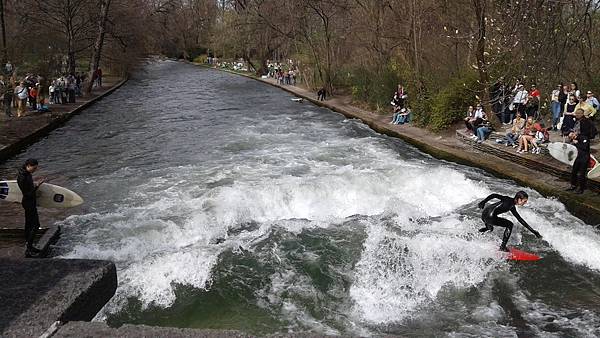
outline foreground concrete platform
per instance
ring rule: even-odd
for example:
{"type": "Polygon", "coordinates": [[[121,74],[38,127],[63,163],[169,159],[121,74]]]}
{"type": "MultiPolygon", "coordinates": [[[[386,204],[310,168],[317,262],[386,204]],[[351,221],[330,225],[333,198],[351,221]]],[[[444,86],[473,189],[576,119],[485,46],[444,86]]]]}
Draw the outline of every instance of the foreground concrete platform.
{"type": "Polygon", "coordinates": [[[221,337],[225,338],[236,337],[249,337],[251,336],[237,331],[228,331],[208,330],[180,328],[157,327],[142,325],[124,325],[118,328],[112,328],[103,323],[95,322],[69,322],[60,328],[52,337],[61,338],[83,338],[126,337],[130,338],[157,337],[183,338],[188,337],[221,337]]]}
{"type": "MultiPolygon", "coordinates": [[[[59,328],[52,338],[93,338],[116,337],[136,338],[157,337],[182,338],[197,338],[214,337],[221,338],[244,337],[257,337],[242,332],[229,330],[213,330],[182,328],[157,327],[142,325],[124,325],[119,328],[112,328],[103,323],[77,322],[70,322],[59,328]]],[[[328,336],[312,333],[288,333],[284,334],[273,334],[266,337],[292,337],[307,338],[328,337],[328,336]]]]}
{"type": "MultiPolygon", "coordinates": [[[[0,259],[12,259],[17,260],[24,259],[26,249],[24,231],[23,229],[16,229],[7,228],[3,229],[0,229],[0,259]]],[[[40,251],[39,258],[49,257],[51,250],[51,246],[56,243],[60,236],[61,232],[60,226],[54,225],[50,227],[38,230],[34,244],[40,251]]]]}
{"type": "Polygon", "coordinates": [[[0,262],[0,337],[39,337],[51,328],[56,322],[79,321],[90,321],[114,294],[117,286],[116,266],[111,262],[94,260],[46,259],[29,259],[17,260],[2,258],[0,262]]]}

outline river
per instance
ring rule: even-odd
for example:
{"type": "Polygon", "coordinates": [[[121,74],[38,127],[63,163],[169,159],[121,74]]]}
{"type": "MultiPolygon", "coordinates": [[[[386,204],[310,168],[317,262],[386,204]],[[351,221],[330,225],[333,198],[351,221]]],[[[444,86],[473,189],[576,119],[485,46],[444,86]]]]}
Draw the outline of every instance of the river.
{"type": "Polygon", "coordinates": [[[40,158],[43,174],[81,194],[87,202],[81,208],[43,216],[63,226],[63,234],[54,251],[60,257],[113,260],[118,267],[119,285],[116,295],[95,319],[116,326],[124,323],[241,330],[255,334],[308,331],[327,334],[475,337],[524,336],[588,337],[600,335],[600,232],[570,214],[560,202],[473,168],[438,160],[397,139],[377,134],[360,122],[311,104],[291,102],[291,95],[265,84],[230,74],[170,61],[147,62],[128,83],[10,161],[2,164],[0,170],[8,179],[14,168],[28,157],[40,158]],[[509,244],[540,254],[544,259],[534,263],[506,262],[497,252],[502,229],[483,235],[476,231],[482,226],[477,201],[494,192],[512,195],[522,188],[530,194],[530,202],[519,212],[544,238],[539,240],[517,225],[509,244]]]}

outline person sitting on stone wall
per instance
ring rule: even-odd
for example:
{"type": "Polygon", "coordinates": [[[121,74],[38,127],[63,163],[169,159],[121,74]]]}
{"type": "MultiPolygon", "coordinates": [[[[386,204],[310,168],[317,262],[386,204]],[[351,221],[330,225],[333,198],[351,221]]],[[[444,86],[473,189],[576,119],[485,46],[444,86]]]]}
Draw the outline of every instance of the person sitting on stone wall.
{"type": "Polygon", "coordinates": [[[511,128],[502,139],[497,139],[497,143],[505,144],[506,146],[510,146],[517,147],[517,143],[519,138],[522,134],[525,123],[525,119],[523,119],[520,115],[516,115],[515,119],[513,120],[511,128]]]}
{"type": "Polygon", "coordinates": [[[470,120],[469,123],[471,126],[470,130],[471,129],[473,133],[474,134],[470,137],[474,139],[472,140],[477,140],[478,138],[477,133],[477,129],[487,121],[487,116],[483,108],[482,104],[478,104],[476,110],[475,110],[473,119],[470,120]]]}
{"type": "Polygon", "coordinates": [[[475,111],[472,105],[468,107],[466,114],[466,116],[464,120],[466,129],[465,131],[469,133],[470,134],[474,134],[472,123],[473,120],[474,122],[475,116],[475,111]]]}
{"type": "Polygon", "coordinates": [[[534,148],[534,153],[537,148],[537,144],[531,140],[534,140],[536,132],[534,125],[533,116],[528,116],[523,132],[519,139],[519,146],[516,153],[527,153],[529,148],[530,143],[534,148]]]}
{"type": "Polygon", "coordinates": [[[407,108],[402,108],[401,110],[395,113],[393,119],[392,123],[395,124],[399,125],[410,122],[410,117],[411,111],[407,108]]]}

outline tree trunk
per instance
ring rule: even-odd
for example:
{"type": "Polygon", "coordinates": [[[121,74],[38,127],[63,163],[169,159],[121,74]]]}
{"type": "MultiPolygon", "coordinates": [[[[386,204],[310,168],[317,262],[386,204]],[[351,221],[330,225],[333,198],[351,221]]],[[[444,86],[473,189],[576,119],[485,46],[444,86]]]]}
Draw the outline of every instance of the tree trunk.
{"type": "Polygon", "coordinates": [[[495,128],[500,123],[497,118],[492,112],[489,88],[489,74],[487,70],[487,66],[485,57],[486,39],[486,14],[487,0],[473,0],[474,9],[477,21],[477,44],[476,55],[480,86],[481,86],[481,102],[488,116],[488,119],[495,128]]]}
{"type": "Polygon", "coordinates": [[[0,22],[2,33],[2,65],[6,64],[8,60],[8,56],[6,40],[6,29],[4,17],[4,0],[0,0],[0,22]]]}
{"type": "Polygon", "coordinates": [[[90,64],[90,70],[88,76],[88,82],[86,83],[85,94],[90,95],[92,90],[94,77],[93,76],[99,67],[104,39],[106,31],[106,24],[108,16],[109,8],[111,0],[102,0],[101,3],[100,13],[100,17],[98,23],[98,35],[97,35],[90,64]]]}
{"type": "Polygon", "coordinates": [[[67,60],[67,68],[68,66],[67,73],[69,74],[73,74],[75,73],[76,65],[75,54],[73,37],[69,31],[68,41],[67,60]]]}

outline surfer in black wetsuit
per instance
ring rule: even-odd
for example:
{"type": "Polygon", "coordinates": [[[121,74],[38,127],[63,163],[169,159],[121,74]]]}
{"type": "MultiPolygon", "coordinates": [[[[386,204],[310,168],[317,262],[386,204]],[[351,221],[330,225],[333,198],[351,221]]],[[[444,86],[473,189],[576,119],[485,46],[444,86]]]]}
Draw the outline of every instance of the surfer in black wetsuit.
{"type": "Polygon", "coordinates": [[[22,167],[18,171],[17,182],[23,196],[22,203],[25,213],[25,234],[27,245],[25,256],[30,257],[40,252],[40,250],[34,247],[33,244],[34,236],[40,225],[37,209],[36,194],[38,188],[41,183],[35,184],[34,183],[32,175],[38,168],[38,161],[34,159],[28,159],[22,167]]]}
{"type": "Polygon", "coordinates": [[[571,191],[575,190],[575,194],[582,194],[586,187],[588,165],[590,158],[590,143],[587,135],[580,132],[573,132],[568,135],[578,150],[577,156],[574,162],[571,175],[571,186],[566,191],[571,191]]]}
{"type": "Polygon", "coordinates": [[[508,252],[506,245],[511,235],[513,227],[513,223],[507,219],[497,216],[509,211],[514,215],[521,224],[534,234],[537,238],[541,238],[540,234],[529,226],[525,220],[520,216],[516,209],[516,205],[523,206],[528,200],[528,194],[523,191],[518,191],[514,197],[505,196],[497,194],[492,194],[479,203],[478,207],[483,210],[481,217],[485,224],[484,228],[479,229],[479,232],[493,231],[493,226],[499,226],[505,228],[503,239],[500,250],[508,252]],[[486,203],[493,199],[497,199],[500,201],[489,205],[486,208],[486,203]]]}

